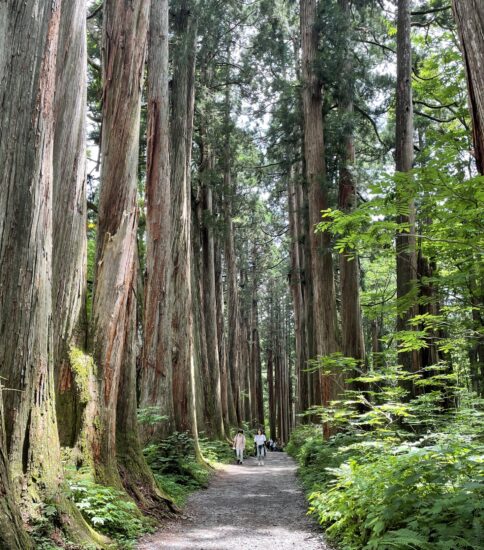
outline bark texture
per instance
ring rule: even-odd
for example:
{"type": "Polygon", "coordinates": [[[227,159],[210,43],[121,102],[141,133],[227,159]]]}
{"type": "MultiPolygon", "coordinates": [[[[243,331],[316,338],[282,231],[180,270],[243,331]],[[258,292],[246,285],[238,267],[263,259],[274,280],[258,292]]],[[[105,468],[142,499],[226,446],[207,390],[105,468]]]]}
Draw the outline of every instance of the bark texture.
{"type": "Polygon", "coordinates": [[[63,420],[59,424],[59,438],[62,446],[75,447],[79,450],[78,457],[86,452],[85,436],[89,437],[90,427],[86,425],[89,403],[97,399],[91,392],[96,389],[92,364],[88,359],[81,364],[71,362],[74,357],[80,359],[79,350],[71,350],[71,346],[82,349],[86,344],[86,266],[87,258],[86,225],[87,221],[85,156],[87,91],[84,70],[87,64],[85,1],[76,2],[66,1],[62,3],[56,74],[56,85],[54,106],[55,126],[53,165],[54,180],[53,185],[53,273],[53,329],[57,416],[63,420]]]}
{"type": "Polygon", "coordinates": [[[296,171],[293,166],[288,181],[288,207],[289,227],[291,239],[291,248],[290,252],[291,258],[290,285],[294,314],[294,325],[296,364],[298,386],[297,387],[297,412],[301,413],[307,410],[309,406],[309,383],[307,370],[307,328],[304,308],[303,285],[303,269],[301,226],[301,213],[302,207],[300,203],[301,197],[300,183],[296,179],[296,171]]]}
{"type": "MultiPolygon", "coordinates": [[[[318,47],[318,35],[316,18],[317,6],[316,0],[300,0],[302,61],[301,68],[304,123],[304,146],[308,187],[309,211],[309,237],[314,317],[314,333],[315,355],[326,356],[339,350],[338,339],[336,303],[330,235],[326,232],[315,233],[314,228],[321,220],[321,211],[328,208],[325,156],[322,113],[322,84],[315,71],[315,65],[318,47]]],[[[321,377],[322,402],[326,405],[339,394],[341,374],[336,372],[321,377]]]]}
{"type": "Polygon", "coordinates": [[[202,235],[203,283],[203,305],[205,313],[205,330],[208,358],[208,386],[206,392],[209,403],[208,412],[208,427],[213,435],[222,438],[224,434],[224,427],[222,411],[221,384],[217,319],[217,311],[215,267],[215,243],[214,238],[213,219],[214,213],[213,208],[212,189],[206,181],[202,188],[203,211],[202,220],[202,235]]]}
{"type": "Polygon", "coordinates": [[[0,21],[5,30],[0,79],[0,165],[2,169],[0,188],[0,373],[8,390],[4,394],[6,437],[6,447],[2,445],[3,452],[8,452],[12,477],[17,498],[22,494],[30,502],[57,493],[61,479],[59,442],[56,423],[52,352],[53,348],[52,263],[52,217],[55,72],[60,15],[60,2],[45,3],[31,0],[23,3],[3,2],[0,7],[0,21]]]}
{"type": "Polygon", "coordinates": [[[162,438],[172,432],[174,424],[174,409],[172,393],[171,330],[172,257],[171,252],[171,203],[169,140],[169,98],[168,85],[169,77],[168,60],[169,52],[168,37],[169,31],[168,0],[157,1],[151,1],[148,66],[148,128],[146,194],[147,211],[146,228],[146,267],[144,323],[144,336],[140,393],[140,407],[155,407],[157,413],[167,417],[164,421],[153,427],[144,428],[144,437],[162,438]]]}
{"type": "MultiPolygon", "coordinates": [[[[413,164],[413,112],[411,79],[412,73],[411,25],[410,0],[398,0],[397,34],[397,81],[396,104],[396,170],[402,174],[397,183],[397,202],[398,214],[397,221],[405,227],[396,235],[397,287],[397,300],[398,304],[397,331],[410,330],[409,320],[417,314],[416,301],[416,293],[417,263],[415,233],[415,205],[408,184],[408,180],[402,175],[411,171],[413,164]]],[[[408,372],[416,372],[419,367],[419,356],[418,352],[399,353],[399,361],[408,372]]],[[[406,386],[412,396],[416,390],[411,383],[406,386]]]]}
{"type": "Polygon", "coordinates": [[[102,161],[95,285],[93,303],[93,345],[94,357],[99,370],[100,402],[96,436],[93,447],[93,452],[98,479],[105,483],[119,485],[120,481],[117,468],[116,435],[117,407],[121,370],[130,368],[129,340],[130,336],[129,330],[133,308],[129,307],[130,296],[136,281],[136,269],[137,255],[136,232],[138,217],[136,197],[140,108],[143,69],[145,57],[149,4],[148,0],[135,0],[129,4],[109,0],[104,4],[103,21],[103,118],[102,161]]]}
{"type": "Polygon", "coordinates": [[[119,391],[120,398],[117,404],[116,435],[116,449],[120,475],[126,490],[132,497],[143,512],[157,519],[161,519],[171,515],[176,509],[171,500],[160,492],[153,478],[152,472],[144,459],[138,431],[137,418],[136,379],[136,362],[140,345],[137,338],[136,295],[132,288],[127,300],[126,331],[126,337],[124,355],[124,364],[120,374],[119,391]]]}
{"type": "Polygon", "coordinates": [[[175,424],[178,431],[191,431],[196,437],[196,410],[194,390],[195,365],[194,358],[192,292],[192,247],[191,224],[191,180],[190,175],[194,85],[193,78],[195,67],[195,43],[197,34],[196,21],[192,14],[193,4],[185,0],[175,14],[175,32],[176,36],[173,49],[173,57],[176,61],[173,77],[171,135],[171,200],[173,272],[172,276],[173,292],[172,332],[173,398],[174,402],[175,424]]]}
{"type": "Polygon", "coordinates": [[[224,199],[225,246],[225,256],[227,276],[227,367],[230,371],[232,398],[235,406],[236,420],[237,424],[240,424],[243,415],[242,404],[240,393],[240,376],[239,353],[238,346],[240,335],[239,299],[236,262],[231,203],[231,199],[228,190],[231,186],[230,167],[225,167],[224,181],[226,192],[224,199]]]}
{"type": "MultiPolygon", "coordinates": [[[[344,212],[349,213],[356,207],[357,191],[356,177],[354,173],[355,153],[352,118],[353,114],[353,95],[354,81],[351,57],[351,44],[349,36],[349,26],[351,19],[350,0],[340,0],[341,16],[345,22],[345,46],[341,78],[340,105],[339,110],[344,130],[340,166],[338,208],[344,212]]],[[[363,363],[365,359],[365,352],[360,300],[360,282],[359,259],[350,249],[340,255],[341,315],[342,339],[342,353],[347,357],[351,357],[363,363]]]]}
{"type": "Polygon", "coordinates": [[[0,493],[1,497],[0,502],[0,547],[9,550],[28,550],[33,547],[32,543],[24,530],[19,510],[16,505],[10,478],[8,459],[6,449],[6,440],[4,426],[4,417],[1,385],[0,388],[0,493]]]}
{"type": "Polygon", "coordinates": [[[484,3],[480,0],[453,0],[454,14],[461,43],[461,48],[466,70],[468,89],[468,101],[473,123],[474,154],[479,173],[484,175],[484,3]]]}

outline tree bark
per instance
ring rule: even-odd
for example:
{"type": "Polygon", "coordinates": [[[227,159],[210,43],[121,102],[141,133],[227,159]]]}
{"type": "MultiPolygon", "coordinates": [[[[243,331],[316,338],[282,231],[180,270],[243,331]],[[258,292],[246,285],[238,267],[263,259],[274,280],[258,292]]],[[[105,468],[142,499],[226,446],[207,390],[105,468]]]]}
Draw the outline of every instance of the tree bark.
{"type": "Polygon", "coordinates": [[[473,124],[474,155],[479,173],[484,176],[484,5],[481,0],[453,0],[453,9],[461,44],[461,48],[466,70],[468,89],[468,102],[473,124]]]}
{"type": "Polygon", "coordinates": [[[228,328],[227,357],[228,369],[230,369],[230,376],[232,387],[232,395],[235,406],[237,424],[240,424],[242,417],[242,406],[240,392],[239,371],[240,371],[238,347],[240,329],[239,320],[239,303],[238,288],[233,229],[231,202],[230,194],[231,190],[230,166],[226,166],[224,176],[224,185],[226,192],[224,199],[225,243],[225,255],[227,274],[227,283],[228,305],[227,320],[228,328]]]}
{"type": "Polygon", "coordinates": [[[172,99],[171,154],[172,237],[173,271],[172,279],[173,291],[172,330],[173,395],[176,430],[181,431],[190,431],[197,442],[197,426],[195,390],[195,374],[193,330],[192,277],[191,193],[190,165],[192,133],[195,56],[197,26],[192,11],[192,2],[184,1],[175,15],[175,27],[176,39],[173,50],[173,57],[176,61],[173,77],[172,99]]]}
{"type": "Polygon", "coordinates": [[[274,310],[274,298],[271,292],[269,307],[270,311],[268,338],[266,354],[267,378],[269,409],[269,416],[270,436],[274,441],[277,437],[276,428],[277,421],[276,414],[276,402],[275,379],[275,333],[274,310]]]}
{"type": "MultiPolygon", "coordinates": [[[[92,343],[95,360],[99,370],[99,389],[100,401],[96,434],[93,450],[97,478],[104,483],[120,486],[121,482],[118,472],[116,441],[116,429],[118,398],[129,400],[133,396],[119,394],[119,382],[122,370],[131,368],[130,337],[129,329],[133,312],[129,300],[136,283],[137,248],[136,235],[138,216],[136,196],[141,89],[146,46],[149,8],[149,0],[135,0],[129,4],[108,0],[104,3],[103,20],[103,134],[101,151],[102,159],[95,283],[93,302],[92,343]]],[[[134,386],[129,392],[135,392],[134,386]]]]}
{"type": "Polygon", "coordinates": [[[207,399],[209,403],[209,424],[212,435],[222,439],[224,432],[224,427],[222,411],[220,371],[219,350],[217,323],[217,310],[215,268],[215,247],[214,243],[212,190],[207,181],[204,181],[202,187],[203,208],[202,225],[203,290],[203,305],[205,313],[205,329],[207,348],[209,373],[208,386],[206,387],[207,399]]]}
{"type": "MultiPolygon", "coordinates": [[[[137,341],[137,318],[136,295],[133,288],[131,288],[126,305],[127,309],[125,330],[126,334],[124,354],[124,364],[120,374],[119,389],[119,398],[117,403],[116,434],[116,448],[119,472],[124,486],[127,492],[136,502],[139,508],[145,513],[157,519],[161,519],[171,515],[176,509],[171,500],[160,492],[153,477],[152,472],[144,458],[138,430],[137,415],[136,374],[136,363],[140,346],[137,341]]],[[[136,267],[138,262],[136,258],[136,267]]]]}
{"type": "Polygon", "coordinates": [[[192,277],[194,333],[194,353],[196,369],[196,380],[197,388],[203,388],[203,392],[197,392],[197,416],[199,424],[203,430],[209,432],[212,436],[212,406],[209,396],[211,391],[206,332],[206,318],[204,304],[204,281],[205,275],[203,267],[202,233],[202,212],[201,191],[199,186],[192,191],[192,239],[193,247],[192,277]]]}
{"type": "MultiPolygon", "coordinates": [[[[322,84],[315,72],[315,65],[318,47],[318,35],[316,17],[317,0],[300,0],[301,15],[302,75],[302,90],[304,121],[304,148],[306,163],[306,173],[308,184],[309,214],[309,236],[314,318],[314,340],[316,356],[326,356],[339,350],[338,339],[336,305],[331,244],[329,232],[315,233],[314,228],[321,220],[321,211],[327,209],[328,205],[322,111],[322,84]]],[[[341,373],[334,372],[329,375],[321,375],[322,402],[325,406],[341,392],[341,373]]]]}
{"type": "Polygon", "coordinates": [[[295,168],[291,166],[291,173],[288,179],[288,206],[289,226],[291,238],[291,261],[290,284],[291,289],[294,313],[294,322],[297,382],[297,410],[301,413],[307,410],[309,405],[308,373],[304,371],[307,367],[306,325],[305,320],[302,282],[303,272],[301,257],[300,216],[301,205],[299,203],[295,168]]]}
{"type": "Polygon", "coordinates": [[[257,252],[256,247],[253,247],[252,256],[252,281],[251,304],[250,329],[250,362],[250,378],[251,400],[251,417],[255,425],[264,426],[263,396],[261,359],[260,354],[259,321],[258,306],[258,277],[255,256],[257,252]]]}
{"type": "MultiPolygon", "coordinates": [[[[461,49],[465,65],[468,89],[468,102],[473,124],[473,132],[474,154],[479,174],[484,175],[484,4],[479,0],[453,0],[453,9],[461,44],[461,49]]],[[[482,332],[483,321],[482,316],[483,288],[482,281],[478,278],[477,282],[473,280],[471,284],[471,300],[474,307],[472,313],[475,331],[477,335],[475,343],[470,353],[471,365],[471,374],[473,387],[480,396],[484,395],[484,338],[478,334],[482,332]]]]}
{"type": "MultiPolygon", "coordinates": [[[[408,173],[413,167],[413,115],[412,92],[412,60],[410,0],[398,0],[397,39],[397,81],[396,104],[396,170],[403,174],[408,173]]],[[[405,179],[397,181],[397,207],[400,212],[397,217],[397,222],[407,228],[399,231],[396,236],[397,290],[397,331],[412,330],[408,321],[417,314],[416,297],[417,290],[416,281],[417,274],[416,255],[415,227],[415,204],[411,193],[408,189],[405,179]]],[[[399,361],[407,372],[416,372],[419,368],[419,352],[413,352],[399,353],[399,361]]],[[[407,382],[405,386],[410,396],[415,395],[415,389],[412,382],[407,382]]]]}
{"type": "Polygon", "coordinates": [[[144,311],[144,335],[140,392],[140,404],[141,408],[154,407],[165,419],[154,426],[143,428],[143,438],[162,439],[174,430],[174,408],[172,391],[171,330],[172,299],[171,212],[170,166],[169,149],[170,144],[169,123],[169,15],[168,0],[151,0],[148,58],[148,128],[147,151],[146,200],[146,269],[144,311]]]}
{"type": "Polygon", "coordinates": [[[85,351],[87,340],[86,296],[87,292],[87,276],[86,272],[87,252],[86,226],[87,222],[85,152],[86,138],[86,110],[87,94],[84,70],[87,65],[85,2],[64,2],[62,3],[57,62],[55,100],[54,104],[55,130],[53,166],[53,201],[56,207],[53,211],[53,323],[54,355],[57,417],[63,419],[58,425],[61,446],[73,448],[71,459],[77,464],[89,463],[93,433],[92,420],[96,410],[97,396],[97,384],[94,363],[85,351]]]}
{"type": "MultiPolygon", "coordinates": [[[[351,46],[349,35],[349,27],[351,19],[350,0],[340,0],[341,15],[345,22],[345,47],[341,79],[341,92],[339,112],[343,122],[344,131],[339,180],[339,191],[338,206],[341,211],[349,213],[356,208],[357,187],[356,180],[353,170],[355,159],[355,151],[352,126],[351,119],[353,115],[353,70],[350,56],[351,46]]],[[[342,351],[345,356],[354,358],[362,365],[365,359],[365,352],[359,289],[360,284],[359,261],[353,251],[346,251],[340,255],[341,314],[342,340],[342,351]]]]}
{"type": "Polygon", "coordinates": [[[0,375],[5,381],[4,404],[6,431],[6,444],[16,496],[23,495],[29,502],[57,494],[62,477],[55,405],[52,351],[53,347],[52,262],[52,218],[55,72],[60,16],[60,2],[40,3],[32,0],[24,3],[3,2],[0,7],[0,23],[4,28],[4,49],[0,63],[0,129],[5,138],[0,141],[0,165],[2,169],[0,188],[0,320],[0,375]]]}
{"type": "Polygon", "coordinates": [[[16,505],[10,477],[4,426],[4,416],[2,394],[2,389],[0,384],[0,493],[2,497],[0,500],[0,547],[9,550],[28,550],[33,547],[32,542],[29,538],[23,527],[20,512],[16,505]]]}
{"type": "Polygon", "coordinates": [[[229,427],[236,424],[236,416],[234,402],[232,396],[232,389],[229,370],[227,366],[226,341],[224,306],[224,293],[222,271],[222,244],[220,238],[216,238],[215,272],[217,301],[216,300],[217,314],[217,327],[219,350],[218,348],[221,379],[221,397],[224,425],[226,431],[226,435],[229,435],[229,427]]]}

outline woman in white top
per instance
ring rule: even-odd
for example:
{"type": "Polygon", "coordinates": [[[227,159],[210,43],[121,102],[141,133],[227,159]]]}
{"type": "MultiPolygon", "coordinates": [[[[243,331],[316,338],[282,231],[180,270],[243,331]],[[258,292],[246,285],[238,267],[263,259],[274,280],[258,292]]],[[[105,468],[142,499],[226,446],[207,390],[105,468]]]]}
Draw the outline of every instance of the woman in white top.
{"type": "Polygon", "coordinates": [[[264,465],[265,450],[265,446],[266,436],[263,434],[262,429],[259,428],[257,435],[255,435],[254,440],[256,445],[257,451],[257,455],[258,465],[264,465]]]}

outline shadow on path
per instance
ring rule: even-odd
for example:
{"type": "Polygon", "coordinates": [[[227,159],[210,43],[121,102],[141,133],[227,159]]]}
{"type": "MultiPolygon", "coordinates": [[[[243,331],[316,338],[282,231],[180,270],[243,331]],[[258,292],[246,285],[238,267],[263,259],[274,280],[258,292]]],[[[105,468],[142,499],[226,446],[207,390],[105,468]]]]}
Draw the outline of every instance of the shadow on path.
{"type": "Polygon", "coordinates": [[[209,550],[274,549],[329,550],[318,527],[313,520],[306,515],[307,505],[302,491],[296,479],[296,466],[293,460],[284,453],[268,453],[265,466],[259,467],[255,459],[247,459],[243,465],[227,465],[215,475],[208,488],[190,496],[185,512],[186,517],[167,524],[163,530],[141,541],[137,550],[175,549],[192,550],[209,550]]]}

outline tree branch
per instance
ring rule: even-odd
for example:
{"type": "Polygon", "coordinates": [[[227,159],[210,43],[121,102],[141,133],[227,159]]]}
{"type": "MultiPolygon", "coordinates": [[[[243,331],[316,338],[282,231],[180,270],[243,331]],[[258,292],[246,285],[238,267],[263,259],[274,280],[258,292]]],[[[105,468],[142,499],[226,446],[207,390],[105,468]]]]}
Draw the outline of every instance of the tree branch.
{"type": "Polygon", "coordinates": [[[89,20],[95,17],[103,8],[103,3],[101,3],[93,12],[86,17],[87,20],[89,20]]]}
{"type": "Polygon", "coordinates": [[[373,127],[375,133],[380,144],[386,147],[386,145],[381,138],[376,123],[371,116],[362,109],[356,105],[355,106],[355,110],[358,112],[365,118],[370,122],[373,127]]]}
{"type": "Polygon", "coordinates": [[[416,11],[411,12],[411,16],[425,15],[433,13],[442,12],[451,9],[451,4],[447,6],[436,8],[429,8],[428,10],[416,11]]]}

